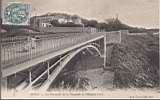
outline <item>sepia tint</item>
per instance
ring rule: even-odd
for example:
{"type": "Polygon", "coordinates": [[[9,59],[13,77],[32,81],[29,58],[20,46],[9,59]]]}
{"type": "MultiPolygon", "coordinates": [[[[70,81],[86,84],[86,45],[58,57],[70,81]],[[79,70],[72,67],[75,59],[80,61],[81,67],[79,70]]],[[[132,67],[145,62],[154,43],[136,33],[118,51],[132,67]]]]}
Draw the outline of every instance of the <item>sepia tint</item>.
{"type": "Polygon", "coordinates": [[[159,87],[160,81],[159,58],[159,0],[0,0],[0,48],[1,80],[1,99],[44,99],[51,98],[49,99],[64,98],[95,98],[99,99],[120,98],[159,98],[160,89],[159,87]]]}

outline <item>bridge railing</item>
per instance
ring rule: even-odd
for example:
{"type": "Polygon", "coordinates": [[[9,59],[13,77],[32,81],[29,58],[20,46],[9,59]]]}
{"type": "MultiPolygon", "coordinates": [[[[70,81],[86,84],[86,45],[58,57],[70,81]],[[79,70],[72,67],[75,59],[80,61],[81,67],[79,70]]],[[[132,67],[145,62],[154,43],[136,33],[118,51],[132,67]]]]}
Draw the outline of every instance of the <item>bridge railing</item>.
{"type": "Polygon", "coordinates": [[[77,44],[82,43],[98,36],[103,35],[101,34],[86,34],[82,33],[84,34],[78,34],[68,37],[58,38],[50,37],[42,39],[34,40],[28,40],[12,42],[2,42],[1,53],[2,67],[4,68],[12,66],[23,63],[23,62],[31,60],[39,57],[50,53],[53,52],[69,47],[77,44]]]}

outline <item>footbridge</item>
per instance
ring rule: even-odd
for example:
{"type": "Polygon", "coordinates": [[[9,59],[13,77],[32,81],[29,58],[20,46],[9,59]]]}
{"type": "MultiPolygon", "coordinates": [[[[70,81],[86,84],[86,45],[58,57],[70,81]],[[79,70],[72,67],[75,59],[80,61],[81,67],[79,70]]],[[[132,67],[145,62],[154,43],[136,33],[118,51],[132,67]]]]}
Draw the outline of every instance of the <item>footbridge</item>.
{"type": "Polygon", "coordinates": [[[28,80],[24,80],[20,82],[20,84],[16,87],[21,88],[30,89],[36,87],[40,87],[37,89],[40,89],[47,90],[53,81],[58,75],[65,66],[69,63],[72,58],[73,60],[75,56],[84,50],[86,50],[91,53],[94,53],[91,51],[94,51],[98,53],[96,54],[104,59],[104,61],[103,66],[106,67],[107,61],[107,57],[109,57],[109,53],[107,49],[107,45],[114,43],[121,43],[122,41],[122,31],[118,31],[114,32],[108,32],[86,33],[73,33],[69,36],[61,37],[49,37],[42,39],[35,40],[35,42],[34,43],[29,40],[18,41],[12,42],[2,42],[1,49],[1,54],[2,80],[2,87],[8,88],[7,82],[8,84],[10,76],[15,76],[19,73],[27,70],[27,74],[25,74],[25,78],[26,76],[28,80]],[[38,65],[44,63],[48,65],[46,66],[42,72],[38,71],[38,65]],[[44,77],[44,76],[48,76],[43,81],[43,83],[37,85],[36,83],[44,77]],[[38,76],[34,77],[32,76],[35,73],[38,73],[38,76]],[[36,70],[34,73],[32,71],[32,66],[36,70]],[[56,58],[55,62],[53,59],[56,58]]]}

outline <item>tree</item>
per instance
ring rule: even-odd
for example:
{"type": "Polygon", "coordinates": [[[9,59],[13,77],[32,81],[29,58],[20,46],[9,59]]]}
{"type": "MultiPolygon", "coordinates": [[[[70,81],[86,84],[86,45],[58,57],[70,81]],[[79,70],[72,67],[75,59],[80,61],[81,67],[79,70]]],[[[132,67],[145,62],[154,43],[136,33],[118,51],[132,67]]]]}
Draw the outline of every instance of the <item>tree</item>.
{"type": "Polygon", "coordinates": [[[106,30],[108,26],[106,23],[98,23],[96,27],[99,29],[105,29],[106,30]]]}
{"type": "Polygon", "coordinates": [[[97,27],[98,23],[96,20],[90,20],[82,19],[82,23],[83,23],[85,27],[97,27]]]}
{"type": "Polygon", "coordinates": [[[96,20],[90,20],[88,23],[88,27],[97,27],[98,23],[96,20]]]}
{"type": "Polygon", "coordinates": [[[59,26],[59,24],[58,20],[52,20],[50,23],[54,26],[59,26]]]}

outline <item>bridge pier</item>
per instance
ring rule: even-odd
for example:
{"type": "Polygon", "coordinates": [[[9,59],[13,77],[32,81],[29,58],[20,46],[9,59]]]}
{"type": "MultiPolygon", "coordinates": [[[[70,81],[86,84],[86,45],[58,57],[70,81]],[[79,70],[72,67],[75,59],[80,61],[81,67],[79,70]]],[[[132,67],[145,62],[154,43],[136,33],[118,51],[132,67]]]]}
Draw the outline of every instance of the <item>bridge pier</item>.
{"type": "Polygon", "coordinates": [[[106,60],[107,50],[106,46],[107,44],[106,41],[107,43],[106,36],[106,35],[104,35],[104,67],[103,68],[105,71],[106,67],[106,60]]]}
{"type": "Polygon", "coordinates": [[[4,97],[8,96],[7,95],[8,89],[8,77],[4,77],[6,78],[1,78],[1,98],[4,97]]]}
{"type": "Polygon", "coordinates": [[[49,80],[50,72],[50,63],[51,62],[47,61],[47,70],[48,78],[49,80]]]}
{"type": "MultiPolygon", "coordinates": [[[[8,90],[8,77],[4,77],[6,78],[2,78],[1,81],[1,91],[6,91],[8,90]]],[[[2,93],[3,92],[1,92],[1,93],[2,93]]]]}
{"type": "Polygon", "coordinates": [[[106,59],[106,66],[111,66],[111,60],[113,48],[113,45],[107,45],[106,52],[107,50],[106,59]]]}
{"type": "Polygon", "coordinates": [[[30,69],[29,71],[29,84],[33,83],[32,82],[32,73],[30,69]]]}

